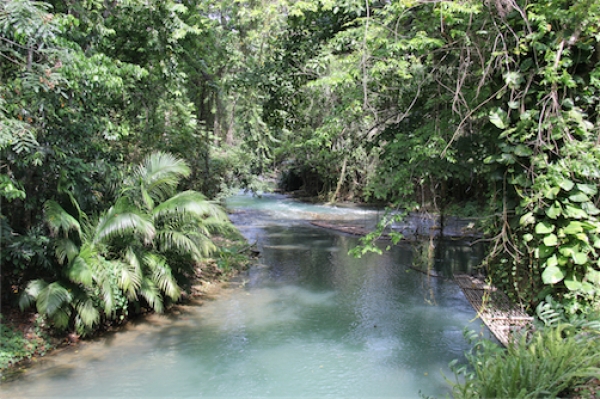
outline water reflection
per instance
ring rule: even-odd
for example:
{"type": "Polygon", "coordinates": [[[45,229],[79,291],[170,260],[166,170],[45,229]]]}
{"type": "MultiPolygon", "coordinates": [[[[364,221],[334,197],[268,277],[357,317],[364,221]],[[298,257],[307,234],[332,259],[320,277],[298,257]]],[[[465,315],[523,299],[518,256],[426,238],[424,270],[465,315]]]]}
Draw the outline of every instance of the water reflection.
{"type": "MultiPolygon", "coordinates": [[[[178,317],[154,316],[147,321],[130,327],[130,331],[107,337],[52,358],[44,365],[34,368],[22,380],[2,386],[3,397],[183,397],[206,397],[275,398],[279,397],[360,398],[415,398],[420,390],[429,395],[443,395],[447,388],[440,373],[451,360],[468,348],[461,333],[475,315],[460,291],[449,278],[433,278],[412,269],[415,250],[410,244],[396,246],[382,255],[368,254],[359,260],[348,256],[348,252],[357,242],[357,238],[310,226],[305,219],[307,214],[318,214],[322,209],[274,197],[261,199],[242,197],[232,201],[240,212],[232,216],[250,241],[256,241],[263,266],[249,270],[244,289],[226,290],[217,301],[206,302],[202,307],[191,307],[178,317]]],[[[470,267],[472,255],[463,249],[455,250],[450,246],[434,254],[436,269],[470,267]],[[444,257],[457,254],[452,262],[444,257]]],[[[365,212],[326,210],[328,216],[365,218],[365,212]]]]}

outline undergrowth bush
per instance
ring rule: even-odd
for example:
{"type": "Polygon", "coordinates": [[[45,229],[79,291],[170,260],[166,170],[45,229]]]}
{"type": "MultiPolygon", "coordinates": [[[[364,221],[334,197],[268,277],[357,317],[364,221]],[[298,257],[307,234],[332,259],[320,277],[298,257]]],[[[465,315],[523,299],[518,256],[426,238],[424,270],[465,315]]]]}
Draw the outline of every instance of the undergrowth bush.
{"type": "Polygon", "coordinates": [[[41,320],[37,321],[34,328],[26,338],[20,330],[12,328],[1,320],[2,316],[0,314],[0,376],[2,371],[19,362],[24,359],[29,359],[35,355],[44,355],[51,347],[48,336],[44,333],[40,324],[41,320]]]}
{"type": "Polygon", "coordinates": [[[580,396],[585,398],[585,384],[600,375],[600,318],[565,317],[550,301],[538,306],[538,316],[541,322],[531,331],[526,334],[522,334],[505,349],[490,341],[471,335],[474,344],[472,350],[466,354],[467,365],[459,365],[456,361],[451,364],[456,380],[452,385],[453,397],[459,398],[553,398],[572,395],[577,390],[580,396]]]}

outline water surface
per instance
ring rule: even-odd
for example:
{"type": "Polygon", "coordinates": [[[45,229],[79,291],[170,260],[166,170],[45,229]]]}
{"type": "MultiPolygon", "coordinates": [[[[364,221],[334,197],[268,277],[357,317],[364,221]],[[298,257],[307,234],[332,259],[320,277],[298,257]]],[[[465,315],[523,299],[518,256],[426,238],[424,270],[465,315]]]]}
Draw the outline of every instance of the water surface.
{"type": "MultiPolygon", "coordinates": [[[[191,398],[417,398],[419,394],[444,396],[448,388],[442,376],[451,360],[461,356],[468,346],[462,335],[465,327],[480,329],[480,323],[470,323],[477,316],[451,279],[430,277],[409,268],[421,253],[409,244],[396,246],[382,255],[367,254],[358,260],[346,254],[358,241],[354,237],[311,226],[307,219],[350,220],[367,226],[376,223],[379,212],[301,204],[279,196],[240,196],[228,200],[228,206],[236,212],[230,216],[250,242],[254,242],[261,252],[260,263],[243,276],[243,287],[225,290],[218,298],[199,307],[187,307],[185,314],[156,316],[130,326],[127,331],[111,335],[47,358],[16,381],[3,384],[0,391],[3,398],[31,397],[191,398]]],[[[469,268],[478,257],[463,245],[453,244],[436,253],[433,265],[438,270],[469,268]]]]}

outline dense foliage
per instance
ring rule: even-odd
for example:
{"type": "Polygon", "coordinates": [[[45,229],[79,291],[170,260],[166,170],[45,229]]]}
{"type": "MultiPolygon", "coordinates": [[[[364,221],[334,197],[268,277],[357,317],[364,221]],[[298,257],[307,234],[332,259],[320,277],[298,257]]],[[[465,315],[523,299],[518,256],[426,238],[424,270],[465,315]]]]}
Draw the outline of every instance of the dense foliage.
{"type": "Polygon", "coordinates": [[[600,227],[598,220],[600,161],[598,142],[599,5],[597,1],[458,1],[336,2],[324,1],[290,3],[286,26],[280,33],[280,45],[260,71],[266,96],[262,114],[271,131],[281,130],[277,156],[288,161],[284,183],[288,189],[301,189],[330,201],[340,198],[385,201],[403,209],[442,212],[466,203],[490,216],[484,220],[491,238],[491,252],[487,262],[487,276],[530,310],[549,293],[571,304],[572,313],[597,304],[600,291],[600,227]]]}
{"type": "Polygon", "coordinates": [[[186,161],[190,168],[181,189],[199,189],[213,197],[223,184],[230,184],[236,177],[215,169],[211,153],[219,124],[212,109],[221,97],[218,69],[227,62],[220,54],[227,50],[219,43],[226,35],[212,16],[213,10],[202,2],[187,2],[185,6],[175,1],[127,1],[39,2],[23,0],[2,0],[0,4],[0,153],[0,198],[2,202],[1,232],[2,240],[2,293],[5,301],[10,300],[10,294],[23,288],[26,281],[48,274],[56,266],[52,256],[50,231],[44,221],[44,207],[50,199],[62,203],[70,193],[82,213],[90,215],[106,211],[116,202],[128,166],[139,162],[150,152],[157,150],[170,152],[186,161]]]}
{"type": "MultiPolygon", "coordinates": [[[[491,281],[532,312],[548,295],[561,303],[567,315],[594,314],[600,306],[600,120],[600,3],[596,0],[469,0],[453,1],[397,0],[275,0],[176,1],[172,0],[62,1],[0,0],[0,226],[3,302],[34,305],[58,326],[88,332],[104,320],[119,319],[134,305],[161,309],[164,299],[176,300],[186,268],[210,250],[209,214],[223,222],[223,215],[206,199],[219,197],[236,186],[261,191],[267,178],[280,171],[282,188],[318,197],[325,201],[352,200],[384,203],[401,210],[446,213],[465,207],[482,216],[491,248],[483,270],[491,281]]],[[[553,337],[535,336],[527,346],[553,337]]]]}

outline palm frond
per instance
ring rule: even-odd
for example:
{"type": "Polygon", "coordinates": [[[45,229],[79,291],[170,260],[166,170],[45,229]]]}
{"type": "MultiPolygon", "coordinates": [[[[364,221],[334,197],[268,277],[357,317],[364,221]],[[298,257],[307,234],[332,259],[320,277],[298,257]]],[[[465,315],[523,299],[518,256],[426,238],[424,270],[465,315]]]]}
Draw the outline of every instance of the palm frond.
{"type": "Polygon", "coordinates": [[[196,237],[196,245],[201,254],[205,257],[209,256],[210,255],[219,248],[213,243],[209,237],[203,234],[197,234],[196,237]]]}
{"type": "Polygon", "coordinates": [[[65,312],[64,308],[70,304],[72,297],[69,291],[59,282],[54,282],[49,284],[38,293],[36,300],[36,304],[38,312],[55,319],[55,316],[61,318],[61,308],[63,313],[65,312]]]}
{"type": "Polygon", "coordinates": [[[140,258],[133,248],[128,247],[123,256],[123,270],[121,271],[122,275],[120,281],[120,287],[126,294],[129,299],[133,300],[137,299],[137,294],[142,282],[143,274],[140,258]]]}
{"type": "Polygon", "coordinates": [[[77,231],[80,235],[81,231],[81,227],[79,222],[71,215],[67,212],[56,202],[51,199],[44,204],[45,220],[52,234],[55,235],[62,233],[63,237],[67,237],[69,232],[73,230],[77,231]]]}
{"type": "Polygon", "coordinates": [[[148,207],[148,209],[152,209],[152,202],[160,202],[169,196],[182,178],[189,176],[191,171],[184,161],[168,153],[156,152],[147,156],[142,163],[136,170],[134,174],[134,179],[140,187],[144,201],[148,207]],[[152,201],[148,201],[151,197],[152,201]]]}
{"type": "Polygon", "coordinates": [[[152,280],[161,291],[167,296],[176,301],[181,295],[181,291],[173,275],[171,270],[164,257],[149,253],[144,258],[144,263],[151,271],[151,276],[152,280]]]}
{"type": "Polygon", "coordinates": [[[50,317],[53,323],[54,327],[61,329],[65,329],[69,326],[70,318],[71,320],[72,308],[69,306],[63,306],[65,307],[58,308],[50,317]]]}
{"type": "Polygon", "coordinates": [[[81,256],[77,256],[74,260],[65,271],[66,276],[68,277],[70,281],[81,284],[89,288],[92,285],[94,276],[91,268],[85,258],[81,256]]]}
{"type": "Polygon", "coordinates": [[[88,296],[84,296],[76,298],[75,303],[75,309],[77,313],[76,326],[79,333],[92,329],[92,327],[100,321],[100,313],[96,307],[94,303],[93,299],[88,296]]]}
{"type": "Polygon", "coordinates": [[[157,313],[162,313],[164,310],[162,299],[159,290],[151,279],[144,277],[142,281],[140,289],[140,294],[157,313]]]}
{"type": "Polygon", "coordinates": [[[68,263],[72,262],[79,253],[79,247],[71,240],[67,238],[63,238],[56,240],[55,254],[60,265],[65,264],[65,260],[68,263]]]}
{"type": "Polygon", "coordinates": [[[117,283],[120,289],[124,291],[128,298],[136,298],[138,289],[140,288],[141,282],[142,277],[140,269],[128,262],[112,261],[115,266],[114,271],[118,279],[117,283]]]}
{"type": "Polygon", "coordinates": [[[219,221],[224,224],[230,223],[223,209],[219,206],[207,200],[201,193],[192,190],[179,193],[161,203],[154,208],[153,215],[155,219],[163,217],[175,217],[183,215],[187,215],[199,220],[204,220],[212,217],[215,221],[219,221]]]}
{"type": "Polygon", "coordinates": [[[112,207],[101,217],[95,229],[93,242],[98,242],[119,235],[132,234],[140,236],[144,242],[150,242],[153,238],[155,234],[154,226],[147,216],[139,213],[133,210],[128,210],[122,211],[114,207],[112,207]]]}
{"type": "Polygon", "coordinates": [[[158,231],[155,240],[158,244],[158,248],[162,251],[174,250],[175,251],[184,254],[190,254],[194,260],[200,260],[202,257],[202,250],[198,247],[197,242],[184,233],[182,232],[168,229],[164,230],[158,231]]]}
{"type": "Polygon", "coordinates": [[[105,275],[100,284],[100,288],[102,299],[104,306],[104,311],[106,315],[110,317],[115,313],[116,309],[116,301],[115,294],[113,290],[113,285],[109,277],[105,275]]]}
{"type": "Polygon", "coordinates": [[[19,306],[22,311],[30,307],[35,303],[37,298],[42,291],[48,286],[48,283],[40,279],[30,281],[27,285],[26,288],[20,296],[19,301],[19,306]]]}

